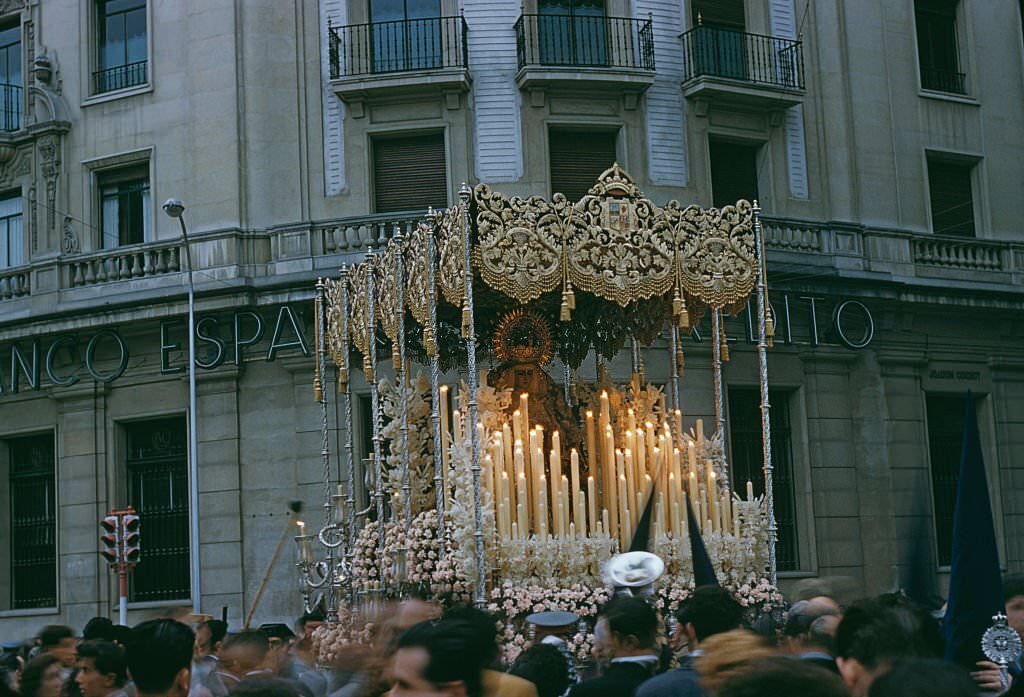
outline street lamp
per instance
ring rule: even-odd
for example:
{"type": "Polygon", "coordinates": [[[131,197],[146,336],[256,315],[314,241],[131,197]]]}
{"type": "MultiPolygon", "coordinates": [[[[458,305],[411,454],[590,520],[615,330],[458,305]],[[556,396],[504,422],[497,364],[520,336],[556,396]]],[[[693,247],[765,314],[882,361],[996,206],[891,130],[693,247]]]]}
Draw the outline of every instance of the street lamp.
{"type": "Polygon", "coordinates": [[[178,220],[180,225],[187,266],[188,300],[189,404],[189,492],[191,591],[193,613],[200,614],[200,594],[201,590],[200,577],[198,469],[197,445],[196,406],[195,318],[194,301],[193,267],[187,230],[183,216],[185,205],[178,199],[170,198],[161,206],[168,216],[178,220]]]}

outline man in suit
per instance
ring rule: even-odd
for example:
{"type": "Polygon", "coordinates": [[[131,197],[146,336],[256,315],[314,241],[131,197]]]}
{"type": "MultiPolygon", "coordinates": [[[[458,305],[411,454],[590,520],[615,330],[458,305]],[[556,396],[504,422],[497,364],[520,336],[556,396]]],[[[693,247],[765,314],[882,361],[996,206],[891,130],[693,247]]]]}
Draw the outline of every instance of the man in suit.
{"type": "Polygon", "coordinates": [[[568,697],[632,697],[637,687],[654,675],[658,665],[657,642],[658,618],[655,609],[644,600],[634,597],[615,597],[602,608],[595,628],[594,655],[598,662],[606,666],[600,676],[574,686],[568,697]]]}
{"type": "Polygon", "coordinates": [[[659,675],[645,682],[636,692],[637,697],[703,697],[707,694],[699,682],[692,660],[702,654],[701,643],[711,636],[738,628],[743,620],[743,608],[730,592],[719,586],[706,585],[698,588],[680,607],[676,615],[678,629],[672,639],[678,648],[686,647],[688,652],[677,669],[659,675]]]}

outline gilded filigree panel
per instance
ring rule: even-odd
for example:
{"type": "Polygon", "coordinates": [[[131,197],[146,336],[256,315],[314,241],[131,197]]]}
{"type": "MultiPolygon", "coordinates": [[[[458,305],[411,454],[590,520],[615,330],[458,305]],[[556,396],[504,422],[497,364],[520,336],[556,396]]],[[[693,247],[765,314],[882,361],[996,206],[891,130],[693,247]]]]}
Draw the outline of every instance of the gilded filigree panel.
{"type": "Polygon", "coordinates": [[[437,281],[445,300],[456,307],[461,307],[465,294],[465,252],[463,244],[463,219],[461,207],[455,206],[440,214],[435,232],[439,252],[437,281]]]}
{"type": "Polygon", "coordinates": [[[737,205],[693,211],[694,206],[678,212],[678,204],[666,207],[666,215],[675,217],[674,230],[679,251],[677,258],[680,283],[686,293],[711,306],[721,308],[735,304],[747,298],[756,285],[757,267],[752,205],[742,199],[737,205]]]}

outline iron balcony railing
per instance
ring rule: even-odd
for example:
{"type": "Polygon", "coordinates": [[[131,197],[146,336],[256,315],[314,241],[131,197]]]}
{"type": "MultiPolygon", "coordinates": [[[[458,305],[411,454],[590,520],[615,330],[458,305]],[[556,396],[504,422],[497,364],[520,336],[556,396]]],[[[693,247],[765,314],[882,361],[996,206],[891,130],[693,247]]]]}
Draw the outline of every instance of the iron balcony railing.
{"type": "Polygon", "coordinates": [[[954,94],[966,94],[965,83],[965,73],[934,68],[922,65],[921,70],[921,85],[923,89],[954,94]]]}
{"type": "Polygon", "coordinates": [[[805,88],[802,45],[800,41],[748,33],[732,29],[702,25],[682,34],[684,81],[700,77],[717,77],[787,89],[801,90],[805,88]]]}
{"type": "Polygon", "coordinates": [[[148,61],[140,61],[98,70],[93,73],[95,94],[99,94],[145,84],[148,79],[148,61]]]}
{"type": "Polygon", "coordinates": [[[522,14],[515,25],[518,65],[520,69],[528,65],[551,66],[626,68],[649,70],[655,70],[654,40],[651,20],[600,16],[537,14],[522,14]]]}
{"type": "Polygon", "coordinates": [[[6,84],[0,84],[0,130],[9,132],[19,130],[21,126],[22,106],[22,87],[18,85],[6,84]]]}
{"type": "Polygon", "coordinates": [[[466,68],[468,64],[467,26],[462,16],[452,16],[360,24],[329,28],[330,71],[332,79],[361,75],[453,68],[466,68]]]}

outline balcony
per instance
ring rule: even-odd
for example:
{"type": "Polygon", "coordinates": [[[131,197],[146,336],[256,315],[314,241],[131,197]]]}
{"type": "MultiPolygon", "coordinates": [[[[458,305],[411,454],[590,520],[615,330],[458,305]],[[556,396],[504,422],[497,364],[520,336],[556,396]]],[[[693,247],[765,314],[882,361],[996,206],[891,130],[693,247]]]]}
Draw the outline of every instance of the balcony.
{"type": "Polygon", "coordinates": [[[452,16],[329,27],[329,53],[331,84],[338,96],[347,102],[361,102],[369,97],[419,91],[464,92],[469,89],[467,26],[463,16],[452,16]]]}
{"type": "Polygon", "coordinates": [[[7,132],[12,132],[20,130],[23,104],[22,87],[18,85],[0,84],[0,131],[7,132]]]}
{"type": "Polygon", "coordinates": [[[805,89],[802,42],[724,28],[701,25],[681,35],[683,59],[683,93],[688,99],[704,102],[713,101],[760,109],[781,110],[802,103],[805,89]]]}
{"type": "Polygon", "coordinates": [[[965,73],[941,69],[930,66],[921,65],[921,87],[925,90],[961,95],[966,95],[965,80],[965,73]]]}
{"type": "Polygon", "coordinates": [[[647,89],[654,80],[655,61],[652,20],[599,16],[522,14],[515,25],[518,66],[516,81],[520,88],[530,90],[551,87],[573,87],[602,85],[616,87],[638,95],[647,89]]]}
{"type": "Polygon", "coordinates": [[[101,94],[147,84],[148,78],[148,61],[144,60],[94,71],[93,75],[94,85],[94,94],[101,94]]]}

